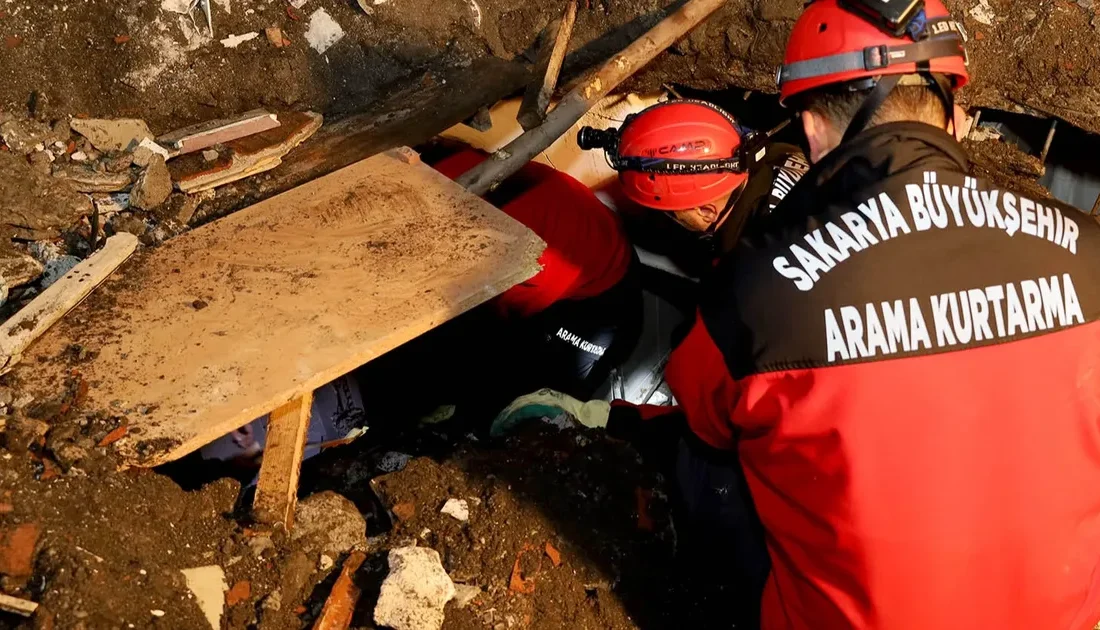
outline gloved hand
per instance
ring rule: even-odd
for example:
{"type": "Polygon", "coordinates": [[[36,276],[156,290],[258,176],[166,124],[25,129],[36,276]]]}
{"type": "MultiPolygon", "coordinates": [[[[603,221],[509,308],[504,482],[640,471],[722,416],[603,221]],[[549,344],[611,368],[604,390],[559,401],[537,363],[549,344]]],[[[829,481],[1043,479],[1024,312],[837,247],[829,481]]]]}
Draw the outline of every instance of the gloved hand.
{"type": "Polygon", "coordinates": [[[553,418],[565,413],[572,417],[581,424],[589,428],[606,428],[610,412],[610,403],[602,400],[583,402],[560,392],[548,389],[543,390],[517,398],[497,415],[491,426],[490,433],[493,437],[499,437],[509,432],[524,421],[546,417],[553,418]]]}

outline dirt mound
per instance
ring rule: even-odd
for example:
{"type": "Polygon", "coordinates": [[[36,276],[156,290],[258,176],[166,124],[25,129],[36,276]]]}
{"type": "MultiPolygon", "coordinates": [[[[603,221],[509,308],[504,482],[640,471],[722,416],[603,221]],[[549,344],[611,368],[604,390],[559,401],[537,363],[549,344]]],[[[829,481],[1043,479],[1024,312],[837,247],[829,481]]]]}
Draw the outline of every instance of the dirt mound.
{"type": "MultiPolygon", "coordinates": [[[[36,3],[0,10],[0,35],[6,52],[0,59],[0,110],[21,111],[28,107],[46,119],[76,114],[143,117],[159,134],[181,125],[239,113],[257,107],[311,109],[328,114],[362,110],[395,91],[425,80],[442,80],[485,56],[511,60],[529,48],[544,25],[561,13],[563,3],[516,0],[397,0],[372,5],[369,16],[354,1],[308,0],[298,10],[282,1],[213,0],[214,38],[209,36],[201,16],[196,29],[187,18],[164,8],[179,2],[155,0],[121,4],[107,0],[92,0],[71,11],[65,4],[36,3]],[[345,36],[322,53],[310,47],[307,35],[317,10],[323,10],[339,25],[345,36]],[[252,32],[259,35],[230,49],[221,40],[252,32]],[[267,28],[279,28],[283,36],[271,41],[264,35],[267,28]]],[[[1092,131],[1100,131],[1100,52],[1097,16],[1091,2],[1055,1],[1036,3],[984,0],[977,2],[947,1],[969,30],[974,84],[963,95],[971,105],[1050,113],[1092,131]]],[[[650,88],[672,82],[704,89],[738,88],[771,90],[787,34],[802,7],[802,0],[731,0],[719,12],[638,75],[629,87],[650,88]]],[[[655,23],[673,3],[667,0],[583,0],[572,44],[574,70],[614,51],[655,23]]]]}

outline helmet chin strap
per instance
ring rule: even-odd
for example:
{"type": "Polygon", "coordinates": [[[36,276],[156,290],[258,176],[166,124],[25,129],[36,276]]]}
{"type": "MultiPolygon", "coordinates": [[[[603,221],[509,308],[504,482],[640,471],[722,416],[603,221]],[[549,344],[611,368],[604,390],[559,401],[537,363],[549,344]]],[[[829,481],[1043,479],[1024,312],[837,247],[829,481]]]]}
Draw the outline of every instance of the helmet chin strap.
{"type": "Polygon", "coordinates": [[[866,98],[849,123],[842,140],[842,144],[846,143],[865,130],[882,105],[899,83],[903,75],[886,75],[879,80],[866,98]]]}
{"type": "MultiPolygon", "coordinates": [[[[876,113],[895,88],[902,83],[906,75],[886,75],[880,79],[854,115],[845,132],[842,143],[847,142],[866,129],[876,113]]],[[[921,71],[919,76],[923,82],[934,90],[945,107],[945,128],[954,120],[954,95],[948,79],[944,77],[935,75],[927,71],[921,71]]],[[[908,75],[914,78],[918,75],[908,75]]]]}

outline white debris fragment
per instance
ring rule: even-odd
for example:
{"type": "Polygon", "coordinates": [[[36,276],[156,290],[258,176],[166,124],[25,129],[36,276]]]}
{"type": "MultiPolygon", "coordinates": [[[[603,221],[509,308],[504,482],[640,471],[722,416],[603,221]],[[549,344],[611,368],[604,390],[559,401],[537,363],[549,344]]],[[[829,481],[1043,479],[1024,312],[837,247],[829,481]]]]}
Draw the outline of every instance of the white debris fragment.
{"type": "Polygon", "coordinates": [[[982,142],[990,140],[999,140],[1002,136],[1000,132],[995,128],[979,125],[972,128],[968,136],[967,136],[970,141],[977,142],[982,142]]]}
{"type": "Polygon", "coordinates": [[[134,153],[135,155],[134,161],[138,166],[142,167],[149,166],[151,155],[160,155],[166,160],[170,159],[170,154],[168,150],[149,138],[144,138],[139,144],[134,153]]]}
{"type": "Polygon", "coordinates": [[[988,26],[993,26],[993,21],[996,16],[992,8],[987,0],[979,0],[979,3],[970,9],[969,13],[972,18],[977,21],[988,26]]]}
{"type": "Polygon", "coordinates": [[[162,610],[156,609],[150,610],[150,612],[154,617],[164,617],[166,613],[162,610]]]}
{"type": "Polygon", "coordinates": [[[239,35],[232,35],[219,41],[225,48],[236,48],[241,44],[259,37],[260,33],[258,32],[251,32],[239,35]]]}
{"type": "Polygon", "coordinates": [[[469,510],[467,501],[462,499],[456,499],[452,498],[447,500],[440,513],[448,515],[463,523],[469,521],[469,510]]]}
{"type": "Polygon", "coordinates": [[[310,46],[321,55],[343,38],[345,33],[341,27],[323,8],[318,8],[311,16],[305,37],[310,46]]]}
{"type": "Polygon", "coordinates": [[[319,561],[319,569],[322,571],[326,571],[330,569],[334,564],[333,559],[329,556],[325,554],[321,554],[319,561]]]}
{"type": "Polygon", "coordinates": [[[474,22],[476,28],[481,28],[482,20],[482,14],[481,9],[476,0],[469,0],[469,4],[473,17],[474,22]]]}
{"type": "Polygon", "coordinates": [[[394,451],[386,453],[376,465],[381,472],[388,473],[396,472],[404,469],[411,460],[411,455],[394,451]]]}
{"type": "Polygon", "coordinates": [[[455,586],[441,565],[439,553],[434,550],[424,547],[405,547],[391,550],[388,559],[390,571],[382,585],[374,614],[374,620],[377,624],[399,630],[439,630],[444,620],[444,607],[456,594],[455,586]]]}
{"type": "Polygon", "coordinates": [[[455,584],[456,594],[454,600],[457,608],[462,609],[469,605],[476,597],[480,595],[482,591],[480,587],[475,585],[455,584]]]}
{"type": "Polygon", "coordinates": [[[308,2],[308,0],[291,0],[290,3],[295,9],[302,9],[308,2]]]}
{"type": "Polygon", "coordinates": [[[127,210],[130,206],[130,195],[127,193],[115,193],[111,194],[93,194],[93,204],[99,215],[101,222],[120,212],[127,210]]]}
{"type": "Polygon", "coordinates": [[[161,9],[164,11],[186,15],[188,14],[191,2],[188,0],[162,0],[161,5],[161,9]]]}
{"type": "Polygon", "coordinates": [[[213,565],[182,570],[188,588],[195,597],[198,605],[213,630],[221,630],[221,618],[224,611],[225,592],[229,590],[223,569],[217,565],[213,565]]]}
{"type": "Polygon", "coordinates": [[[85,152],[81,151],[77,151],[70,155],[70,160],[78,162],[83,162],[87,160],[89,156],[85,152]]]}
{"type": "Polygon", "coordinates": [[[202,151],[202,155],[205,161],[214,161],[218,159],[219,155],[218,151],[213,149],[210,149],[202,151]]]}

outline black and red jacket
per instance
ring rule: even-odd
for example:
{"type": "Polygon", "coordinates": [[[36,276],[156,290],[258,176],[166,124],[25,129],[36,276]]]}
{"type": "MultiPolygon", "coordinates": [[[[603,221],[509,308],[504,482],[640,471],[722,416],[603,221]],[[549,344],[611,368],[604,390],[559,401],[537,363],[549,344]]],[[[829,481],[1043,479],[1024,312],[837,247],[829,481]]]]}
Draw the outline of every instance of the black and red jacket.
{"type": "Polygon", "coordinates": [[[1084,214],[1047,200],[1031,199],[968,176],[965,152],[948,134],[927,125],[896,122],[871,129],[815,165],[775,211],[784,222],[725,256],[716,276],[707,281],[697,323],[669,360],[666,377],[694,433],[713,448],[737,449],[759,514],[767,531],[773,570],[762,602],[765,629],[1091,629],[1100,618],[1100,246],[1100,227],[1084,214]]]}

